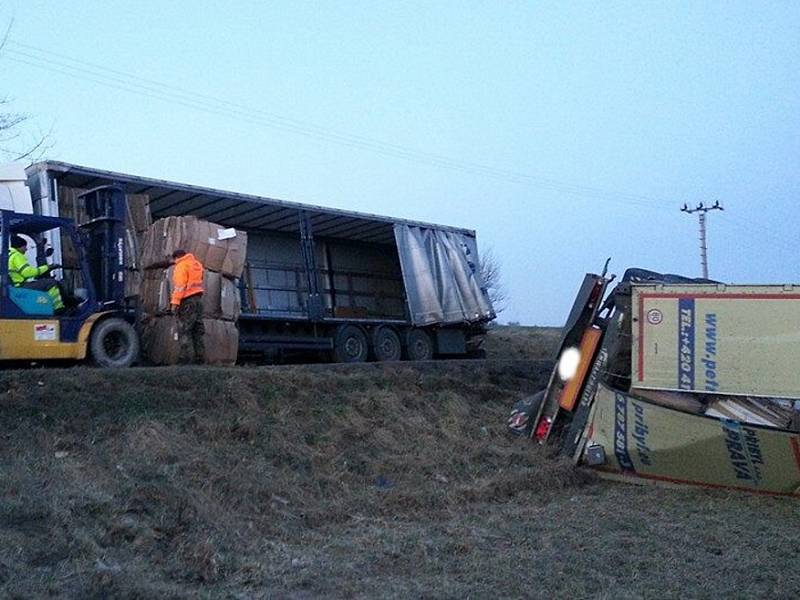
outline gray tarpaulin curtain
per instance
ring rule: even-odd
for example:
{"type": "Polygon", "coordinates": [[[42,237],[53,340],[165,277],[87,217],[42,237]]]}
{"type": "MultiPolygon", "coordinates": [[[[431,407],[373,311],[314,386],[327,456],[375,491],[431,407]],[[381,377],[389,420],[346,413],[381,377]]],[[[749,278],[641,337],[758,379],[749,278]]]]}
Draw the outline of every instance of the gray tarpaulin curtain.
{"type": "Polygon", "coordinates": [[[396,223],[394,229],[412,323],[419,326],[437,323],[446,324],[493,319],[495,314],[481,279],[476,242],[475,238],[459,233],[396,223]]]}

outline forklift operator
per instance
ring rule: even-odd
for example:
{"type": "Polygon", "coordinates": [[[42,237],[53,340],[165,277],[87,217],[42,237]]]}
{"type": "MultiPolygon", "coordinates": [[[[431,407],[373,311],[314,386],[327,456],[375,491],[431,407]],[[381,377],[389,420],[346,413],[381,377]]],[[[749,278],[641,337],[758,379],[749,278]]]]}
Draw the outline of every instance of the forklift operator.
{"type": "Polygon", "coordinates": [[[54,311],[60,311],[65,308],[59,282],[51,277],[41,277],[46,274],[62,267],[57,264],[48,265],[46,264],[36,267],[30,265],[25,254],[27,250],[27,241],[20,236],[14,235],[11,239],[11,247],[9,253],[8,271],[12,286],[47,292],[52,300],[54,311]]]}

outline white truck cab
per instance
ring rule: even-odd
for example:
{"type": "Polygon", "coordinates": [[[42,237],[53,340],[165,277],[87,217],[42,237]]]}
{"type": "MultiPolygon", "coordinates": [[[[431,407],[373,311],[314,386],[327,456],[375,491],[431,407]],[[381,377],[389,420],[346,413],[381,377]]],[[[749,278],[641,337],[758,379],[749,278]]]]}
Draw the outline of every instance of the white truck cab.
{"type": "MultiPolygon", "coordinates": [[[[0,210],[10,210],[18,213],[33,214],[33,206],[30,192],[27,183],[27,175],[24,167],[17,163],[0,164],[0,210]]],[[[30,263],[36,265],[36,247],[32,240],[28,237],[28,250],[26,254],[30,263]]]]}
{"type": "Polygon", "coordinates": [[[0,164],[0,209],[5,210],[11,210],[15,212],[33,214],[33,207],[30,192],[27,186],[27,176],[24,167],[15,163],[0,164]]]}

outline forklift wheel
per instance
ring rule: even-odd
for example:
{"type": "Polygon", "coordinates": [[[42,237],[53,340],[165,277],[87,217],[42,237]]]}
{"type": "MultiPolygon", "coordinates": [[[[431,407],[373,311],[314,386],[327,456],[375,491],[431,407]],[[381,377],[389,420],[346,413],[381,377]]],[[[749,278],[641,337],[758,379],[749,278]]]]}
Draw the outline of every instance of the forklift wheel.
{"type": "Polygon", "coordinates": [[[106,367],[122,368],[131,366],[139,357],[139,340],[135,329],[127,322],[120,318],[108,318],[96,324],[92,331],[90,341],[90,349],[92,360],[97,366],[106,367]]]}

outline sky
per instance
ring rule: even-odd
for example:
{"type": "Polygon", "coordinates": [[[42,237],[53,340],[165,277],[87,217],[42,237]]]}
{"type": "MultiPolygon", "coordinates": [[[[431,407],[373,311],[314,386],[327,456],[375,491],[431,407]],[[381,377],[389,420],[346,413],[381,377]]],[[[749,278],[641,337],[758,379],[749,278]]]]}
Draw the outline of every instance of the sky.
{"type": "Polygon", "coordinates": [[[49,132],[46,159],[283,199],[476,229],[480,250],[490,249],[499,260],[509,302],[499,321],[538,325],[562,325],[585,272],[599,272],[608,256],[613,274],[632,266],[699,277],[698,218],[680,211],[680,206],[720,201],[726,210],[708,213],[709,276],[730,283],[800,283],[797,247],[800,183],[800,2],[474,2],[470,1],[338,2],[157,2],[0,0],[0,24],[11,29],[0,55],[0,95],[10,99],[10,109],[30,115],[25,133],[49,132]]]}

